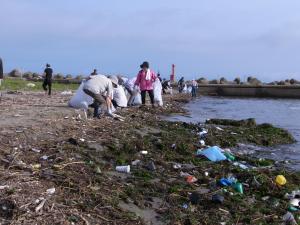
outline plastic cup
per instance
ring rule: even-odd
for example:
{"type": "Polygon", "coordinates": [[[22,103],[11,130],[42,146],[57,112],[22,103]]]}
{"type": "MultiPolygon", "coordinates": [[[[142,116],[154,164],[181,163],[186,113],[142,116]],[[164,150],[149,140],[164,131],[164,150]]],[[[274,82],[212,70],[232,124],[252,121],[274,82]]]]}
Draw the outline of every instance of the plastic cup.
{"type": "Polygon", "coordinates": [[[130,173],[130,165],[126,165],[128,166],[116,166],[116,171],[123,173],[130,173]]]}

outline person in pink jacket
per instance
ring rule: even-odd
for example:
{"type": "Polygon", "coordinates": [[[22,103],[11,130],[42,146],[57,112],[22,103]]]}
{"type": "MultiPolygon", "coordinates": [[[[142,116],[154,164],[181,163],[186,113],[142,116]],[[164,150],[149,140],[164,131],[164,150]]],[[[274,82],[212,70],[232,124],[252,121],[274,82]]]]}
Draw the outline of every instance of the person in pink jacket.
{"type": "Polygon", "coordinates": [[[137,77],[135,84],[137,87],[138,85],[141,91],[142,100],[142,104],[145,105],[146,99],[146,93],[148,92],[151,102],[151,103],[154,107],[154,94],[153,89],[154,89],[153,85],[156,79],[156,75],[153,71],[149,69],[149,63],[147,62],[142,62],[144,63],[140,65],[141,69],[138,74],[137,77]]]}

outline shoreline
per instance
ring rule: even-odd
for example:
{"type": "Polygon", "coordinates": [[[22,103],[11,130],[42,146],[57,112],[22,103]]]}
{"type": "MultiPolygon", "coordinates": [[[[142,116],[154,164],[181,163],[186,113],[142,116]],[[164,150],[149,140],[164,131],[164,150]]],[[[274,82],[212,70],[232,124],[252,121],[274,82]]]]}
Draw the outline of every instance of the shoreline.
{"type": "MultiPolygon", "coordinates": [[[[104,118],[100,120],[84,120],[81,112],[63,106],[68,96],[62,96],[56,92],[52,99],[46,99],[40,94],[25,93],[21,96],[11,96],[17,105],[8,106],[10,95],[3,96],[1,104],[8,112],[14,110],[15,115],[22,115],[14,118],[16,125],[1,124],[2,158],[5,162],[2,168],[2,176],[6,178],[2,185],[9,186],[0,191],[4,199],[15,205],[11,219],[8,217],[6,221],[16,224],[30,224],[39,221],[45,224],[63,223],[68,224],[148,224],[198,224],[204,221],[208,224],[218,224],[223,221],[229,224],[248,224],[252,221],[263,224],[280,224],[288,206],[288,202],[283,195],[299,188],[300,174],[273,167],[273,161],[261,160],[235,155],[237,161],[257,167],[250,170],[244,170],[228,162],[213,163],[205,158],[195,157],[195,153],[200,147],[198,133],[202,127],[181,122],[171,122],[160,119],[161,115],[166,115],[173,112],[184,113],[183,105],[190,98],[180,95],[168,96],[165,103],[165,108],[133,108],[121,110],[119,114],[125,118],[125,122],[116,121],[110,118],[104,118]],[[240,194],[230,187],[221,187],[217,185],[220,178],[233,174],[244,186],[244,194],[240,194]],[[283,174],[289,183],[279,188],[273,183],[277,174],[283,174]],[[131,164],[131,174],[115,172],[115,166],[131,164]],[[198,182],[188,183],[184,177],[180,176],[180,172],[188,173],[197,178],[198,182]],[[221,204],[213,202],[210,198],[218,192],[225,200],[221,204]],[[36,213],[37,205],[36,200],[42,197],[46,200],[41,209],[36,213]],[[199,204],[191,204],[190,193],[197,193],[199,204]],[[34,114],[30,120],[20,123],[26,113],[34,114]],[[55,188],[55,193],[51,194],[46,193],[50,188],[55,188]],[[145,156],[140,151],[149,151],[145,156]],[[265,196],[269,196],[268,200],[262,200],[265,196]],[[279,204],[272,205],[273,200],[279,204]],[[40,107],[44,103],[48,107],[40,107]],[[132,165],[134,160],[138,165],[132,165]],[[34,122],[39,117],[40,121],[34,122]],[[259,181],[255,185],[254,180],[259,181]],[[181,168],[175,167],[180,164],[181,168]]],[[[211,129],[209,139],[212,145],[223,139],[211,139],[219,132],[211,129]]],[[[300,214],[294,213],[295,217],[300,214]]]]}

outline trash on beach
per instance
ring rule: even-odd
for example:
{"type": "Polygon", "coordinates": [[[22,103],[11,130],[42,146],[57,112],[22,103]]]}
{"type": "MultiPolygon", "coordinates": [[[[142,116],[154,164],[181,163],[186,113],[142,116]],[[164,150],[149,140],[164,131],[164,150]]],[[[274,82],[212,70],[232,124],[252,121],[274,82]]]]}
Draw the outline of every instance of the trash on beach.
{"type": "Polygon", "coordinates": [[[291,212],[287,212],[283,217],[283,221],[287,224],[292,225],[297,225],[297,223],[292,213],[291,212]]]}
{"type": "Polygon", "coordinates": [[[197,155],[202,155],[208,158],[209,160],[214,162],[226,160],[227,159],[225,155],[222,153],[220,148],[216,146],[212,147],[211,147],[201,151],[202,150],[198,151],[200,150],[197,151],[197,155]]]}
{"type": "Polygon", "coordinates": [[[225,152],[223,153],[229,161],[235,161],[235,156],[233,155],[228,152],[225,152]]]}
{"type": "Polygon", "coordinates": [[[36,86],[34,83],[28,83],[26,86],[30,88],[32,88],[36,86]]]}
{"type": "Polygon", "coordinates": [[[278,186],[282,186],[286,184],[287,183],[286,178],[282,175],[278,175],[275,180],[275,181],[278,186]]]}
{"type": "Polygon", "coordinates": [[[224,196],[223,196],[219,194],[214,194],[212,197],[212,201],[216,203],[221,204],[224,202],[224,196]]]}
{"type": "Polygon", "coordinates": [[[225,130],[219,127],[216,127],[216,129],[220,131],[224,131],[225,130]]]}
{"type": "Polygon", "coordinates": [[[206,170],[206,172],[204,172],[204,174],[207,178],[209,175],[209,174],[206,170]]]}
{"type": "Polygon", "coordinates": [[[72,91],[71,90],[69,91],[65,91],[61,92],[61,95],[72,95],[72,91]]]}
{"type": "Polygon", "coordinates": [[[233,184],[233,187],[238,193],[243,194],[244,193],[243,186],[241,183],[237,183],[233,184]]]}
{"type": "Polygon", "coordinates": [[[234,183],[232,181],[226,178],[221,178],[223,179],[220,179],[218,183],[222,186],[230,186],[234,183]]]}
{"type": "Polygon", "coordinates": [[[300,199],[294,199],[290,200],[289,204],[295,207],[300,207],[300,199]]]}
{"type": "Polygon", "coordinates": [[[131,165],[136,166],[139,164],[140,164],[141,160],[135,160],[131,162],[131,165]]]}
{"type": "Polygon", "coordinates": [[[47,189],[46,192],[48,195],[53,195],[56,191],[56,189],[54,188],[49,188],[51,189],[47,189]]]}
{"type": "Polygon", "coordinates": [[[180,175],[182,177],[186,177],[190,176],[190,174],[185,172],[182,172],[181,170],[180,175]]]}
{"type": "Polygon", "coordinates": [[[148,153],[148,151],[140,151],[140,154],[145,155],[149,154],[148,153]]]}
{"type": "Polygon", "coordinates": [[[43,199],[40,203],[35,209],[35,212],[37,212],[41,210],[44,206],[46,202],[46,199],[43,199]]]}
{"type": "Polygon", "coordinates": [[[10,187],[7,185],[2,185],[4,186],[0,186],[0,190],[8,189],[10,187]]]}
{"type": "Polygon", "coordinates": [[[233,165],[240,167],[240,168],[245,170],[248,169],[249,169],[249,167],[243,164],[238,162],[234,162],[233,165]]]}
{"type": "Polygon", "coordinates": [[[205,141],[204,140],[200,140],[199,142],[201,146],[205,146],[205,141]]]}
{"type": "Polygon", "coordinates": [[[42,152],[41,151],[40,149],[35,148],[31,148],[31,151],[38,153],[42,152]]]}
{"type": "Polygon", "coordinates": [[[183,207],[181,208],[188,209],[188,203],[187,205],[186,203],[181,206],[183,207]]]}
{"type": "Polygon", "coordinates": [[[153,161],[152,161],[148,163],[147,168],[147,169],[151,171],[155,171],[156,169],[156,167],[153,161]]]}
{"type": "Polygon", "coordinates": [[[208,131],[204,129],[204,130],[198,133],[200,137],[201,138],[205,137],[208,133],[208,131]]]}
{"type": "Polygon", "coordinates": [[[116,171],[123,173],[130,173],[130,165],[126,165],[128,166],[116,166],[116,171]]]}
{"type": "Polygon", "coordinates": [[[189,197],[191,204],[196,205],[200,203],[201,197],[200,199],[200,194],[197,192],[193,192],[189,197]]]}
{"type": "Polygon", "coordinates": [[[178,169],[182,168],[182,165],[178,163],[175,163],[173,166],[174,169],[178,169]]]}
{"type": "Polygon", "coordinates": [[[187,176],[186,179],[187,183],[191,184],[196,182],[199,180],[197,178],[191,175],[187,176]]]}
{"type": "Polygon", "coordinates": [[[176,149],[176,144],[172,144],[171,148],[174,149],[176,149]]]}
{"type": "Polygon", "coordinates": [[[45,155],[43,155],[40,159],[45,161],[48,160],[49,156],[45,155]]]}
{"type": "Polygon", "coordinates": [[[287,199],[300,198],[300,190],[294,190],[296,191],[292,191],[290,194],[288,193],[285,194],[284,198],[287,199]]]}
{"type": "Polygon", "coordinates": [[[41,164],[34,164],[32,166],[31,164],[31,168],[34,170],[37,170],[41,168],[41,164]]]}

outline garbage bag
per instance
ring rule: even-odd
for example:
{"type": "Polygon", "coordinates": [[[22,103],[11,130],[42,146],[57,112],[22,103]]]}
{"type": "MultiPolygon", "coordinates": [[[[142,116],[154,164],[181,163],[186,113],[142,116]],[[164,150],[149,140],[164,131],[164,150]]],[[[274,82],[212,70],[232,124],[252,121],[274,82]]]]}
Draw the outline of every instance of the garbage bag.
{"type": "Polygon", "coordinates": [[[215,162],[218,161],[222,161],[227,159],[225,155],[222,153],[220,148],[216,146],[208,148],[204,150],[199,154],[206,156],[204,157],[206,157],[211,161],[215,162]]]}
{"type": "Polygon", "coordinates": [[[159,106],[163,106],[162,93],[162,87],[161,83],[159,79],[155,79],[157,80],[154,83],[154,100],[159,106]]]}
{"type": "Polygon", "coordinates": [[[116,102],[119,107],[127,107],[127,99],[124,89],[121,85],[117,85],[119,86],[116,88],[114,88],[113,97],[113,98],[116,102]]]}
{"type": "Polygon", "coordinates": [[[88,95],[83,91],[84,81],[83,81],[77,90],[72,98],[71,98],[69,102],[69,106],[74,108],[81,109],[86,109],[87,111],[89,104],[90,106],[93,102],[93,98],[88,95]]]}
{"type": "Polygon", "coordinates": [[[135,97],[133,101],[133,105],[141,105],[142,103],[141,95],[139,92],[135,97]]]}

